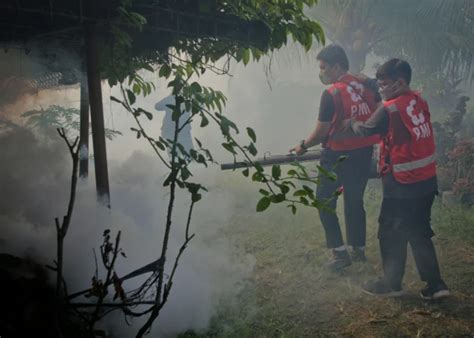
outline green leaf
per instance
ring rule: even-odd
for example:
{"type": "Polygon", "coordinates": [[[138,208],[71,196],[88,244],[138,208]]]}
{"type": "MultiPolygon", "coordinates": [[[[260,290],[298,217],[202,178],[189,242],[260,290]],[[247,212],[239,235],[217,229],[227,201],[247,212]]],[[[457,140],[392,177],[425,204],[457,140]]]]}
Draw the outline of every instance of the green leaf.
{"type": "Polygon", "coordinates": [[[180,188],[184,188],[185,186],[184,182],[180,181],[181,180],[176,179],[176,183],[180,188]]]}
{"type": "Polygon", "coordinates": [[[132,88],[133,92],[137,95],[139,95],[141,91],[141,88],[139,84],[138,83],[134,83],[132,88]]]}
{"type": "Polygon", "coordinates": [[[174,122],[179,121],[177,120],[181,117],[182,113],[179,109],[175,107],[174,109],[173,107],[172,116],[172,121],[174,122]]]}
{"type": "Polygon", "coordinates": [[[281,169],[280,165],[273,165],[272,168],[272,177],[276,180],[278,180],[280,178],[281,174],[281,169]]]}
{"type": "Polygon", "coordinates": [[[279,187],[282,193],[284,194],[288,193],[290,189],[287,185],[283,184],[281,185],[279,186],[281,187],[279,187]]]}
{"type": "Polygon", "coordinates": [[[201,200],[202,196],[201,194],[197,193],[193,194],[192,195],[192,202],[196,203],[197,202],[200,200],[201,200]]]}
{"type": "Polygon", "coordinates": [[[142,68],[149,71],[153,73],[154,71],[153,67],[149,64],[146,63],[142,65],[142,68]]]}
{"type": "Polygon", "coordinates": [[[194,71],[191,63],[187,63],[185,68],[186,74],[189,78],[192,75],[193,71],[194,71]]]}
{"type": "Polygon", "coordinates": [[[222,143],[222,145],[225,149],[233,154],[237,154],[233,147],[230,143],[222,143]]]}
{"type": "Polygon", "coordinates": [[[145,114],[148,119],[151,120],[153,119],[153,115],[152,113],[147,111],[142,108],[138,108],[133,110],[134,111],[134,115],[136,116],[140,116],[141,113],[145,114]]]}
{"type": "Polygon", "coordinates": [[[242,173],[245,177],[248,177],[249,175],[249,168],[247,168],[243,170],[242,173]]]}
{"type": "Polygon", "coordinates": [[[201,114],[201,122],[200,127],[206,127],[209,123],[209,121],[207,117],[203,114],[201,114]]]}
{"type": "Polygon", "coordinates": [[[268,191],[264,189],[260,189],[259,191],[262,195],[267,196],[270,194],[269,191],[268,191]]]}
{"type": "Polygon", "coordinates": [[[224,116],[222,114],[216,113],[216,117],[220,119],[220,124],[223,134],[226,135],[229,133],[229,128],[233,128],[238,135],[239,131],[235,123],[224,116]]]}
{"type": "Polygon", "coordinates": [[[243,51],[242,58],[242,62],[243,60],[244,65],[247,65],[250,59],[250,49],[246,48],[243,51]]]}
{"type": "Polygon", "coordinates": [[[191,102],[188,100],[186,100],[185,103],[185,111],[189,112],[191,109],[191,102]]]}
{"type": "Polygon", "coordinates": [[[202,88],[200,84],[196,82],[193,82],[190,86],[191,90],[195,93],[200,93],[202,92],[202,88]]]}
{"type": "Polygon", "coordinates": [[[191,176],[191,172],[185,167],[181,169],[181,176],[183,180],[184,181],[185,181],[191,176]]]}
{"type": "Polygon", "coordinates": [[[280,203],[284,201],[285,199],[285,195],[283,194],[275,194],[277,195],[273,195],[270,197],[271,201],[271,202],[276,203],[280,203]]]}
{"type": "Polygon", "coordinates": [[[222,112],[222,106],[219,100],[215,100],[214,102],[217,107],[218,111],[221,112],[222,112]]]}
{"type": "Polygon", "coordinates": [[[130,105],[133,105],[136,101],[136,97],[134,93],[129,89],[126,90],[128,98],[130,105]]]}
{"type": "Polygon", "coordinates": [[[149,120],[152,120],[153,119],[153,115],[149,112],[145,110],[143,110],[143,112],[149,120]]]}
{"type": "Polygon", "coordinates": [[[293,195],[293,196],[297,197],[306,196],[308,194],[307,191],[303,190],[298,190],[294,192],[293,195]]]}
{"type": "Polygon", "coordinates": [[[250,143],[248,147],[247,147],[251,155],[256,156],[257,154],[257,150],[254,145],[253,143],[250,143]]]}
{"type": "Polygon", "coordinates": [[[161,77],[169,78],[169,77],[171,73],[171,67],[167,64],[163,64],[160,68],[158,75],[161,77]]]}
{"type": "Polygon", "coordinates": [[[256,209],[257,212],[261,212],[265,210],[269,207],[270,203],[271,203],[269,198],[265,196],[261,198],[257,204],[256,209]]]}
{"type": "Polygon", "coordinates": [[[252,176],[252,180],[258,182],[264,181],[263,180],[264,176],[259,172],[255,172],[252,176]]]}
{"type": "Polygon", "coordinates": [[[245,128],[247,129],[247,132],[249,136],[254,143],[256,142],[256,135],[253,129],[249,127],[245,128]]]}
{"type": "Polygon", "coordinates": [[[221,131],[224,136],[228,136],[229,133],[229,129],[228,125],[220,123],[220,127],[221,131]]]}
{"type": "Polygon", "coordinates": [[[262,165],[260,163],[256,162],[255,161],[254,166],[258,173],[259,171],[260,173],[264,171],[264,169],[262,165]]]}
{"type": "Polygon", "coordinates": [[[164,151],[166,148],[163,143],[159,141],[155,141],[155,143],[158,147],[160,150],[164,151]]]}
{"type": "Polygon", "coordinates": [[[202,149],[202,143],[199,139],[195,138],[194,138],[200,149],[201,147],[202,149]]]}
{"type": "Polygon", "coordinates": [[[306,185],[303,185],[303,189],[309,194],[313,193],[313,189],[312,189],[306,185]]]}
{"type": "Polygon", "coordinates": [[[305,205],[309,205],[309,204],[308,200],[304,197],[300,197],[300,199],[301,203],[305,205]]]}

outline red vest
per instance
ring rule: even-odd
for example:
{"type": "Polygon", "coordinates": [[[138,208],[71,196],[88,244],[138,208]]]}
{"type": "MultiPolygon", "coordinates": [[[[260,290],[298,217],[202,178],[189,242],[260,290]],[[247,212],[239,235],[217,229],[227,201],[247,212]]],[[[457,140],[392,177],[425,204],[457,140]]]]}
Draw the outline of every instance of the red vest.
{"type": "Polygon", "coordinates": [[[377,104],[375,101],[375,93],[364,86],[359,79],[347,73],[328,89],[329,93],[332,95],[335,108],[334,114],[329,132],[328,139],[325,146],[335,151],[358,149],[379,143],[380,137],[376,135],[365,137],[356,136],[352,135],[348,136],[343,133],[338,134],[338,130],[343,120],[354,118],[358,121],[366,121],[375,111],[377,104]]]}
{"type": "Polygon", "coordinates": [[[389,129],[383,143],[381,158],[383,171],[390,171],[398,182],[408,184],[425,180],[436,176],[435,149],[435,145],[428,104],[419,94],[410,91],[406,94],[385,102],[384,105],[389,115],[389,129]]]}

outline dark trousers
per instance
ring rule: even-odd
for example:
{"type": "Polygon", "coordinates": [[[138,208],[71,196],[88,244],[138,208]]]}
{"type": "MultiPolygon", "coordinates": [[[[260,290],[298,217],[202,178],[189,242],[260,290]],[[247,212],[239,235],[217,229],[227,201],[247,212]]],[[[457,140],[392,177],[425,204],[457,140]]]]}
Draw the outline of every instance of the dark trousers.
{"type": "Polygon", "coordinates": [[[367,185],[372,158],[373,148],[369,147],[346,152],[336,152],[329,150],[324,150],[320,163],[323,168],[330,171],[334,171],[337,175],[337,179],[333,181],[321,173],[319,177],[320,180],[316,190],[316,194],[317,198],[326,202],[326,206],[332,210],[319,209],[319,213],[320,219],[326,234],[326,243],[328,248],[335,248],[344,245],[338,217],[335,211],[338,198],[335,193],[341,186],[343,187],[344,211],[346,230],[346,237],[348,245],[361,247],[365,246],[366,234],[366,215],[364,207],[363,196],[367,185]],[[338,163],[339,156],[347,156],[346,160],[338,163]]]}
{"type": "Polygon", "coordinates": [[[414,258],[421,280],[431,284],[435,284],[441,281],[440,272],[435,250],[431,238],[434,234],[430,225],[431,209],[434,199],[435,193],[418,198],[410,198],[402,199],[384,198],[379,219],[380,224],[379,231],[379,241],[385,280],[390,283],[392,288],[399,289],[404,275],[407,256],[407,246],[410,244],[414,258]]]}

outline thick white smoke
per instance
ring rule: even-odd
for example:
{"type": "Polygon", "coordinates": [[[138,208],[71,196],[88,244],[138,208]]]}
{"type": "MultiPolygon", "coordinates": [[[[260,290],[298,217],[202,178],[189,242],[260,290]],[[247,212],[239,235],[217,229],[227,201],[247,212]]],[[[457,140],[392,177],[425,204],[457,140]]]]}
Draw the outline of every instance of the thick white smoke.
{"type": "MultiPolygon", "coordinates": [[[[76,203],[70,230],[66,239],[65,274],[70,292],[88,288],[95,269],[93,249],[100,246],[104,229],[122,230],[121,246],[127,255],[117,263],[117,271],[123,275],[158,258],[160,254],[169,191],[161,186],[166,174],[144,140],[138,140],[129,129],[133,124],[132,119],[115,104],[110,102],[108,96],[117,94],[116,89],[103,88],[106,127],[120,130],[123,134],[107,144],[112,209],[105,208],[96,202],[93,162],[89,168],[90,178],[79,182],[76,203]]],[[[196,180],[209,188],[202,201],[196,206],[191,229],[196,235],[183,255],[169,300],[152,332],[158,336],[167,336],[190,329],[206,328],[220,298],[237,294],[240,284],[252,271],[254,258],[238,256],[235,247],[222,233],[234,213],[236,201],[224,178],[233,173],[220,173],[216,167],[210,169],[192,168],[196,180]]],[[[67,148],[54,133],[49,138],[41,137],[42,141],[23,129],[1,135],[0,153],[4,155],[0,175],[0,187],[8,193],[0,195],[0,249],[21,256],[27,254],[42,262],[51,264],[56,250],[54,218],[63,216],[66,211],[71,167],[67,148]]],[[[203,77],[204,83],[225,92],[229,100],[225,113],[240,126],[242,140],[249,141],[244,129],[249,126],[257,131],[260,156],[266,151],[285,153],[312,129],[317,118],[318,99],[323,87],[318,84],[315,60],[305,66],[304,60],[292,65],[291,55],[279,63],[274,63],[273,73],[268,78],[261,64],[252,63],[246,67],[232,67],[233,77],[203,77]]],[[[41,92],[36,96],[23,97],[22,101],[9,106],[9,116],[17,116],[24,111],[52,104],[79,107],[77,87],[67,91],[41,92]]],[[[183,240],[189,196],[180,192],[175,208],[168,260],[171,264],[183,240]]],[[[220,147],[222,140],[218,128],[200,129],[198,125],[193,125],[192,133],[214,152],[220,162],[232,161],[232,156],[220,147]]],[[[118,313],[103,325],[117,337],[131,337],[143,321],[135,320],[132,327],[127,327],[118,313]]],[[[139,102],[139,106],[152,111],[155,103],[169,94],[165,84],[158,83],[156,92],[139,102]]],[[[145,126],[155,136],[159,136],[162,114],[154,111],[155,118],[145,126]]],[[[133,288],[139,281],[131,281],[124,284],[126,290],[133,288]]]]}
{"type": "MultiPolygon", "coordinates": [[[[98,252],[104,230],[122,231],[121,246],[127,255],[117,263],[117,271],[123,275],[158,258],[160,254],[168,197],[167,190],[161,185],[165,174],[153,157],[137,151],[121,163],[110,164],[112,206],[110,210],[97,203],[93,179],[79,182],[76,204],[70,229],[65,242],[65,275],[70,292],[88,288],[95,269],[93,248],[98,252]]],[[[43,263],[52,264],[56,250],[54,218],[63,216],[66,209],[70,176],[70,167],[67,147],[58,139],[44,144],[28,131],[19,129],[1,136],[0,152],[4,155],[0,183],[4,192],[0,197],[1,250],[21,256],[27,255],[43,263]]],[[[202,202],[196,206],[191,231],[197,234],[184,254],[178,269],[172,293],[159,321],[155,324],[156,334],[163,335],[175,334],[190,329],[201,329],[206,327],[221,296],[237,290],[237,285],[252,270],[253,262],[251,258],[236,257],[231,244],[218,233],[228,222],[233,204],[232,196],[221,189],[214,189],[212,175],[200,174],[198,169],[197,175],[210,187],[211,191],[202,202]]],[[[173,230],[170,239],[168,261],[171,265],[184,238],[184,227],[187,217],[188,195],[180,192],[175,206],[173,230]]],[[[122,320],[123,326],[114,321],[114,332],[117,337],[129,337],[138,326],[127,328],[122,320]]],[[[131,281],[124,284],[125,289],[133,288],[137,282],[131,281]]]]}

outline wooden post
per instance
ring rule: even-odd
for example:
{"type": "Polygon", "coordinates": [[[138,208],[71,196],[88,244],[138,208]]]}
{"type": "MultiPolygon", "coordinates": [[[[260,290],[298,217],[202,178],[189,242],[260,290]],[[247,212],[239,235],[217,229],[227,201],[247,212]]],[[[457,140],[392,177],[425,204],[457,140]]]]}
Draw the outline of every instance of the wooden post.
{"type": "Polygon", "coordinates": [[[110,195],[108,175],[106,147],[105,129],[104,122],[102,99],[100,71],[98,65],[98,59],[99,57],[97,36],[98,32],[92,24],[86,28],[86,56],[87,74],[89,94],[91,114],[91,121],[95,168],[96,186],[99,197],[106,205],[110,206],[110,195]]]}
{"type": "Polygon", "coordinates": [[[89,147],[89,97],[87,81],[87,75],[83,73],[81,77],[80,88],[80,133],[79,156],[79,176],[82,178],[88,178],[89,147]]]}

